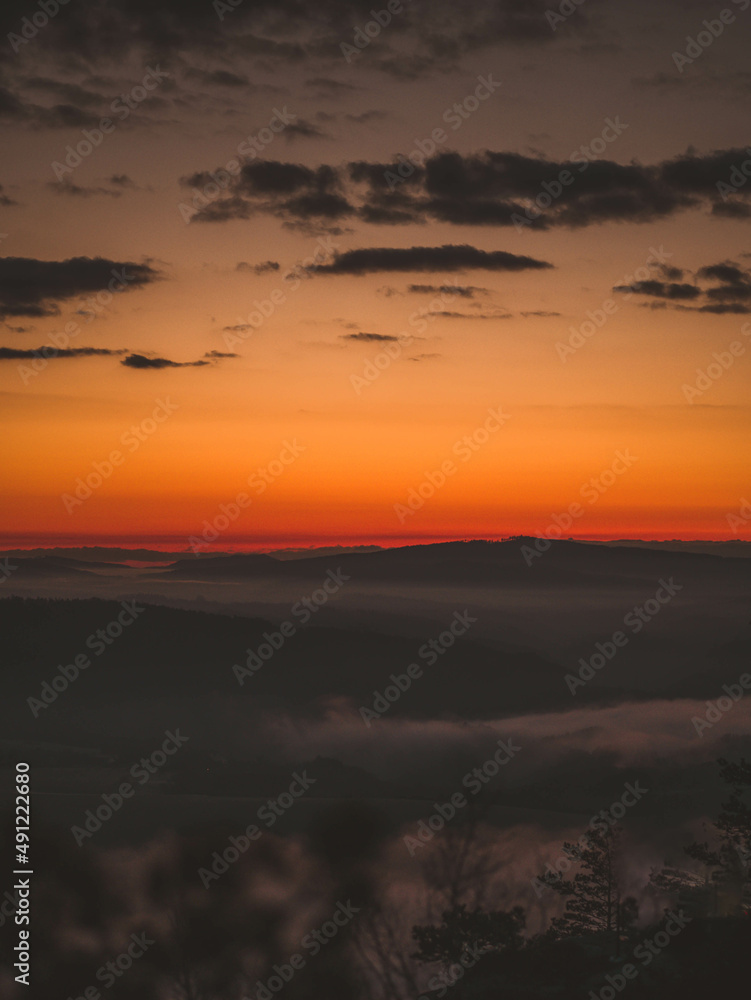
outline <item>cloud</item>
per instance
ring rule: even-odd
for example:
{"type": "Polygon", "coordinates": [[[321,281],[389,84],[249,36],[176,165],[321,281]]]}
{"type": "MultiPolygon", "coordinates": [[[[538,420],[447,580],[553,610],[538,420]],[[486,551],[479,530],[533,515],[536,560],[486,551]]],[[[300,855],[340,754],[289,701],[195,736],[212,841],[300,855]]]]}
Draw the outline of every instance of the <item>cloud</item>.
{"type": "MultiPolygon", "coordinates": [[[[660,305],[666,306],[669,301],[673,304],[673,308],[719,315],[728,314],[743,315],[751,313],[751,272],[730,261],[701,267],[696,273],[696,281],[713,282],[709,287],[697,284],[673,283],[651,280],[613,288],[615,292],[634,293],[664,300],[660,305]],[[681,303],[692,301],[696,305],[688,306],[681,303]]],[[[662,269],[682,276],[682,271],[676,268],[662,269]]]]}
{"type": "Polygon", "coordinates": [[[195,79],[201,83],[231,88],[246,88],[250,86],[250,82],[247,77],[227,70],[219,69],[211,71],[202,70],[194,67],[190,67],[185,74],[188,79],[195,79]]]}
{"type": "MultiPolygon", "coordinates": [[[[282,134],[285,139],[290,140],[297,138],[323,138],[327,139],[331,138],[330,134],[324,131],[311,122],[304,119],[299,119],[298,121],[286,125],[282,134]]],[[[322,117],[321,120],[327,120],[322,117]]]]}
{"type": "Polygon", "coordinates": [[[398,337],[391,335],[384,335],[375,333],[361,332],[349,334],[340,335],[341,339],[352,341],[369,342],[394,342],[398,340],[398,337]]]}
{"type": "Polygon", "coordinates": [[[751,314],[751,307],[739,303],[725,303],[721,304],[706,304],[700,307],[697,311],[719,315],[727,314],[744,315],[751,314]]]}
{"type": "Polygon", "coordinates": [[[699,287],[689,284],[668,283],[656,280],[647,280],[642,282],[638,282],[628,286],[616,286],[613,291],[622,292],[630,292],[662,298],[676,300],[686,300],[698,298],[702,293],[699,287]]]}
{"type": "Polygon", "coordinates": [[[429,284],[410,284],[407,289],[410,293],[421,294],[435,294],[454,295],[462,298],[471,299],[475,298],[476,294],[481,294],[485,295],[489,294],[488,289],[476,286],[448,285],[446,284],[438,286],[429,284]]]}
{"type": "Polygon", "coordinates": [[[316,97],[321,98],[335,99],[345,94],[349,94],[363,89],[348,82],[339,81],[331,78],[323,77],[315,77],[305,81],[305,85],[317,91],[316,97]]]}
{"type": "Polygon", "coordinates": [[[139,354],[130,354],[120,362],[124,366],[136,369],[156,369],[190,367],[201,367],[211,364],[206,360],[200,360],[189,362],[176,362],[168,359],[156,357],[149,357],[139,354]]]}
{"type": "Polygon", "coordinates": [[[272,260],[268,260],[255,265],[252,265],[246,262],[239,262],[236,266],[236,271],[250,271],[258,275],[271,272],[275,272],[280,270],[280,264],[272,260]]]}
{"type": "MultiPolygon", "coordinates": [[[[193,220],[219,222],[272,213],[288,222],[321,223],[353,218],[372,225],[426,224],[434,221],[458,226],[511,227],[545,230],[554,227],[577,228],[609,222],[647,223],[702,207],[719,217],[744,217],[751,188],[739,187],[730,201],[723,201],[717,188],[748,155],[740,148],[702,154],[688,153],[649,166],[634,162],[624,165],[608,160],[553,161],[544,157],[489,150],[466,155],[456,152],[440,152],[404,177],[404,160],[389,163],[362,161],[313,168],[299,164],[269,161],[246,164],[221,199],[199,210],[193,220]],[[559,193],[552,198],[547,189],[558,187],[559,193]],[[570,179],[564,184],[557,180],[562,174],[570,179]]],[[[211,173],[204,171],[182,181],[189,186],[203,186],[211,181],[211,173]]]]}
{"type": "Polygon", "coordinates": [[[0,259],[0,319],[9,316],[50,316],[59,314],[58,303],[103,290],[130,290],[143,287],[160,279],[161,275],[149,265],[118,261],[101,258],[76,257],[61,261],[46,261],[33,258],[7,257],[0,259]]]}
{"type": "Polygon", "coordinates": [[[432,317],[469,320],[502,320],[514,318],[512,313],[466,313],[455,311],[444,310],[440,311],[430,312],[428,315],[432,317]]]}
{"type": "Polygon", "coordinates": [[[154,358],[131,352],[126,349],[114,349],[87,347],[69,348],[61,349],[48,345],[33,349],[23,349],[0,347],[0,360],[30,360],[40,358],[47,360],[62,358],[83,358],[99,356],[108,356],[115,357],[126,355],[121,361],[122,365],[136,369],[155,369],[185,367],[203,367],[224,359],[238,358],[238,354],[215,351],[206,352],[201,360],[189,362],[176,362],[163,358],[154,358]]]}
{"type": "Polygon", "coordinates": [[[68,181],[51,181],[47,186],[58,194],[76,197],[81,197],[86,198],[94,196],[101,195],[117,198],[121,196],[122,191],[117,189],[101,187],[84,187],[76,185],[68,181]]]}
{"type": "Polygon", "coordinates": [[[462,245],[446,245],[436,247],[386,248],[372,248],[352,250],[336,255],[332,263],[320,265],[316,271],[320,274],[342,274],[361,275],[371,273],[402,271],[449,272],[475,269],[516,272],[527,269],[546,269],[554,267],[550,263],[526,256],[513,254],[505,251],[485,251],[466,244],[462,245]]]}
{"type": "Polygon", "coordinates": [[[9,196],[4,193],[4,188],[2,184],[0,184],[0,206],[5,207],[9,207],[18,205],[18,202],[13,199],[9,196]]]}
{"type": "Polygon", "coordinates": [[[553,311],[538,310],[534,311],[524,311],[519,314],[524,318],[533,317],[546,318],[559,317],[561,313],[553,311]]]}
{"type": "MultiPolygon", "coordinates": [[[[64,17],[52,18],[24,50],[36,57],[49,78],[52,66],[84,65],[90,73],[98,65],[126,65],[137,58],[165,59],[178,53],[189,65],[186,72],[202,82],[237,89],[235,64],[254,60],[276,72],[301,65],[307,66],[310,86],[323,93],[339,94],[346,85],[328,75],[334,59],[343,65],[342,43],[353,43],[356,29],[372,20],[373,0],[319,0],[314,17],[302,16],[299,0],[246,0],[226,15],[222,25],[212,4],[202,0],[162,0],[154,5],[138,0],[110,0],[106,3],[65,6],[64,17]]],[[[406,2],[368,55],[369,68],[405,80],[457,67],[464,57],[502,43],[503,47],[556,46],[564,33],[569,40],[588,29],[590,10],[580,8],[565,32],[552,32],[545,15],[550,0],[488,0],[484,3],[457,7],[453,0],[433,0],[427,25],[421,9],[406,2]]],[[[19,31],[23,8],[11,2],[0,18],[1,35],[19,31]]]]}
{"type": "Polygon", "coordinates": [[[136,183],[126,174],[117,174],[109,176],[108,180],[110,184],[124,188],[136,189],[137,187],[136,183]]]}
{"type": "Polygon", "coordinates": [[[23,124],[36,128],[79,128],[95,125],[98,120],[94,115],[71,104],[58,104],[47,107],[27,101],[6,87],[0,86],[0,121],[23,124]]]}
{"type": "Polygon", "coordinates": [[[48,360],[52,358],[71,358],[101,356],[116,356],[128,353],[123,349],[118,350],[88,347],[70,348],[61,349],[46,345],[36,349],[21,349],[0,347],[0,360],[19,360],[43,358],[48,360]]]}

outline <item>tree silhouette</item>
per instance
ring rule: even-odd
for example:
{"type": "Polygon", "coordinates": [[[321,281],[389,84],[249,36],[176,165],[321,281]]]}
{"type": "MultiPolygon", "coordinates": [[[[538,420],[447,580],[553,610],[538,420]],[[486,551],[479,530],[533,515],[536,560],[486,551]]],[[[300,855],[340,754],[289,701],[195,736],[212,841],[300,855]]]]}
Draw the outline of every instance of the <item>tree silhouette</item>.
{"type": "Polygon", "coordinates": [[[522,934],[525,924],[524,910],[518,906],[509,911],[486,912],[478,907],[471,911],[462,903],[444,912],[440,926],[414,926],[412,934],[419,947],[414,957],[422,962],[439,962],[448,966],[474,957],[477,953],[498,952],[510,948],[520,948],[523,942],[522,934]]]}
{"type": "Polygon", "coordinates": [[[595,829],[588,834],[584,847],[565,841],[562,853],[580,868],[572,879],[554,878],[548,872],[540,877],[546,885],[567,899],[564,914],[552,920],[552,932],[558,936],[603,932],[613,934],[617,952],[622,933],[634,923],[638,915],[637,903],[633,897],[624,897],[622,887],[623,853],[621,828],[616,825],[605,830],[595,829]]]}
{"type": "Polygon", "coordinates": [[[736,763],[720,758],[718,762],[722,779],[730,786],[730,797],[722,804],[719,816],[712,824],[716,833],[714,841],[694,842],[683,849],[689,857],[705,866],[704,875],[673,868],[664,868],[652,874],[651,884],[662,891],[679,898],[698,913],[728,916],[748,914],[751,904],[751,809],[742,797],[751,784],[751,765],[743,759],[736,763]]]}

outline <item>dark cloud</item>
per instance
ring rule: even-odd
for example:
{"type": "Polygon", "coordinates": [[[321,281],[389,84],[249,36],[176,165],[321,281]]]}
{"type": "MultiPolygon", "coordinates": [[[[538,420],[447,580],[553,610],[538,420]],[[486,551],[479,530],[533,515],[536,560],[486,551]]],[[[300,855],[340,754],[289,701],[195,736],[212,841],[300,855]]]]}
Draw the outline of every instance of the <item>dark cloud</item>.
{"type": "Polygon", "coordinates": [[[204,358],[209,359],[228,359],[237,358],[241,355],[234,353],[222,352],[214,350],[204,353],[204,358]]]}
{"type": "MultiPolygon", "coordinates": [[[[290,140],[297,138],[323,138],[327,139],[331,138],[330,134],[326,132],[313,123],[304,119],[301,119],[296,122],[287,124],[282,134],[285,139],[290,140]]],[[[326,120],[323,116],[320,120],[326,120]]]]}
{"type": "Polygon", "coordinates": [[[748,272],[731,263],[723,263],[702,267],[697,273],[697,277],[702,278],[715,280],[724,283],[735,285],[749,282],[748,272]]]}
{"type": "Polygon", "coordinates": [[[192,67],[187,70],[185,75],[189,79],[195,79],[201,83],[206,84],[232,88],[245,88],[250,86],[250,82],[246,76],[237,74],[226,70],[219,69],[210,72],[192,67]]]}
{"type": "Polygon", "coordinates": [[[443,310],[441,311],[432,311],[428,314],[432,317],[469,320],[502,320],[514,318],[512,313],[465,313],[454,311],[443,310]]]}
{"type": "Polygon", "coordinates": [[[726,202],[715,202],[712,207],[712,214],[721,218],[740,219],[744,219],[751,218],[751,206],[744,202],[734,201],[726,202]]]}
{"type": "Polygon", "coordinates": [[[562,314],[552,311],[536,310],[538,311],[524,311],[519,314],[524,318],[532,317],[547,318],[558,317],[562,314]]]}
{"type": "Polygon", "coordinates": [[[0,86],[0,121],[23,124],[36,128],[80,128],[95,125],[98,120],[94,115],[72,104],[56,104],[50,107],[43,106],[27,101],[6,87],[0,86]]]}
{"type": "MultiPolygon", "coordinates": [[[[352,219],[375,225],[425,224],[434,221],[455,225],[544,230],[553,227],[576,228],[608,222],[652,222],[692,208],[709,208],[716,216],[743,217],[751,186],[735,188],[731,200],[723,200],[718,185],[730,178],[732,170],[748,156],[739,148],[699,155],[691,152],[654,165],[622,164],[607,160],[555,161],[543,157],[488,150],[470,155],[444,151],[415,168],[405,160],[390,163],[361,161],[312,168],[299,164],[270,161],[247,163],[220,200],[200,209],[195,221],[225,221],[268,212],[289,221],[301,222],[352,219]]],[[[212,181],[210,172],[204,171],[183,180],[189,186],[203,186],[212,181]]]]}
{"type": "Polygon", "coordinates": [[[149,357],[139,354],[130,354],[121,361],[122,365],[136,369],[156,369],[206,366],[211,363],[206,360],[200,360],[189,362],[176,362],[168,359],[156,357],[149,357]]]}
{"type": "Polygon", "coordinates": [[[2,184],[0,184],[0,206],[5,207],[9,207],[18,205],[18,202],[13,199],[9,196],[4,193],[4,188],[2,184]]]}
{"type": "Polygon", "coordinates": [[[108,182],[113,185],[123,188],[136,189],[137,187],[136,183],[126,174],[115,174],[108,177],[108,182]]]}
{"type": "Polygon", "coordinates": [[[729,314],[740,315],[744,315],[751,314],[751,307],[738,303],[721,303],[719,304],[706,304],[700,307],[697,311],[719,315],[729,314]]]}
{"type": "MultiPolygon", "coordinates": [[[[125,65],[131,57],[160,59],[179,53],[192,62],[191,72],[198,74],[234,73],[234,63],[252,57],[273,70],[301,64],[328,66],[334,61],[343,64],[342,42],[352,44],[356,30],[372,20],[373,0],[320,0],[312,14],[296,0],[246,0],[221,17],[207,0],[161,0],[158,4],[139,0],[110,0],[105,3],[69,4],[28,43],[20,42],[21,54],[36,54],[48,77],[50,64],[94,66],[115,62],[125,65]]],[[[368,67],[404,80],[458,66],[463,57],[499,44],[504,46],[555,45],[565,33],[553,31],[545,16],[549,0],[488,0],[484,3],[458,6],[451,0],[432,0],[428,22],[420,5],[405,3],[368,56],[368,67]]],[[[29,14],[24,0],[7,0],[0,15],[1,37],[20,30],[22,17],[29,14]]],[[[586,31],[591,13],[586,8],[578,10],[565,32],[568,40],[586,31]]],[[[320,91],[338,93],[341,83],[321,74],[310,79],[310,85],[320,91]]],[[[217,78],[218,85],[240,86],[217,78]]]]}
{"type": "Polygon", "coordinates": [[[662,272],[667,279],[674,282],[679,282],[683,278],[684,272],[682,269],[676,267],[663,264],[661,268],[662,272]]]}
{"type": "Polygon", "coordinates": [[[101,195],[117,198],[121,196],[122,191],[117,189],[101,187],[102,186],[86,187],[79,186],[67,181],[49,182],[47,186],[58,194],[68,196],[86,198],[101,195]]]}
{"type": "Polygon", "coordinates": [[[79,257],[61,261],[45,261],[32,258],[6,257],[0,259],[0,318],[8,316],[47,316],[59,314],[58,303],[84,295],[109,289],[132,290],[159,280],[161,274],[149,265],[115,261],[102,258],[79,257]]]}
{"type": "Polygon", "coordinates": [[[703,293],[699,287],[685,283],[681,284],[664,282],[655,280],[647,280],[627,286],[616,286],[613,291],[624,292],[633,292],[665,299],[682,300],[696,299],[703,293]]]}
{"type": "MultiPolygon", "coordinates": [[[[664,300],[661,305],[666,306],[669,300],[676,308],[719,315],[728,314],[748,314],[751,310],[747,303],[751,303],[751,272],[730,261],[701,267],[696,273],[697,280],[714,283],[708,287],[696,284],[674,283],[651,280],[613,288],[617,292],[634,293],[664,300]],[[693,306],[681,305],[686,301],[692,301],[697,304],[693,306]]],[[[684,273],[676,268],[663,268],[663,272],[684,273]]]]}
{"type": "Polygon", "coordinates": [[[398,340],[398,337],[391,335],[384,335],[375,333],[363,332],[359,332],[349,334],[341,335],[341,339],[350,341],[369,342],[393,342],[398,340]]]}
{"type": "Polygon", "coordinates": [[[554,266],[550,263],[526,256],[513,254],[505,251],[485,251],[469,245],[448,245],[434,247],[388,248],[374,248],[351,250],[336,256],[331,263],[319,266],[318,274],[342,274],[361,275],[370,273],[399,271],[449,272],[476,269],[514,272],[529,269],[546,269],[554,266]]]}
{"type": "Polygon", "coordinates": [[[124,350],[117,350],[101,348],[86,347],[61,349],[48,345],[35,349],[21,349],[0,347],[0,360],[27,360],[41,358],[47,359],[54,358],[71,358],[101,356],[117,356],[128,352],[124,350]]]}
{"type": "Polygon", "coordinates": [[[279,271],[281,265],[277,262],[272,260],[269,260],[253,265],[246,262],[239,262],[236,266],[236,271],[249,271],[258,275],[279,271]]]}
{"type": "MultiPolygon", "coordinates": [[[[191,222],[217,222],[249,217],[262,212],[272,214],[287,221],[307,221],[314,219],[330,222],[353,214],[354,209],[339,192],[340,184],[336,169],[328,166],[312,168],[297,164],[274,161],[254,161],[244,165],[239,175],[233,179],[228,195],[203,207],[192,217],[191,222]]],[[[183,185],[190,188],[201,188],[213,182],[210,172],[199,172],[181,179],[183,185]]]]}
{"type": "Polygon", "coordinates": [[[306,86],[316,90],[317,92],[316,97],[336,98],[342,95],[352,93],[362,89],[348,82],[344,82],[329,78],[323,77],[315,77],[305,81],[306,86]]]}
{"type": "Polygon", "coordinates": [[[471,299],[475,298],[476,294],[488,295],[488,289],[476,286],[449,285],[445,284],[439,286],[427,284],[411,284],[407,287],[409,292],[417,294],[441,294],[458,296],[462,298],[471,299]]]}

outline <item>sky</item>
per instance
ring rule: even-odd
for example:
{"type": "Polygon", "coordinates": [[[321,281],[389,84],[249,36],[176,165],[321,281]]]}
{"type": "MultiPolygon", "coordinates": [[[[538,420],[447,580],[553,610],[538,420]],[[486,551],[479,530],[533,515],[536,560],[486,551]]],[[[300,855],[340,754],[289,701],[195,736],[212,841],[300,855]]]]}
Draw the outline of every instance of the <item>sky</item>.
{"type": "Polygon", "coordinates": [[[242,0],[238,3],[42,0],[5,5],[0,34],[0,404],[10,429],[2,439],[2,543],[8,547],[47,544],[148,544],[182,548],[197,537],[224,550],[285,545],[386,544],[525,534],[595,538],[749,538],[749,387],[751,380],[751,163],[750,0],[721,3],[504,0],[483,3],[242,0]]]}

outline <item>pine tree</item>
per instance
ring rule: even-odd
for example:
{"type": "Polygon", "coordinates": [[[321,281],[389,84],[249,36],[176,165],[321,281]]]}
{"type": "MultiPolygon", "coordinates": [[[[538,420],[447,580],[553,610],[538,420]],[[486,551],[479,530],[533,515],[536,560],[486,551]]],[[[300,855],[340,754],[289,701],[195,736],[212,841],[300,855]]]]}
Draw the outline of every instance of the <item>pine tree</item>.
{"type": "Polygon", "coordinates": [[[726,914],[736,914],[748,911],[751,901],[751,810],[743,797],[745,790],[751,787],[751,765],[743,759],[737,763],[719,759],[721,777],[732,790],[729,799],[722,804],[720,813],[713,825],[718,835],[713,846],[706,842],[694,842],[685,848],[686,855],[706,866],[710,871],[710,880],[717,888],[716,897],[720,911],[726,914]]]}
{"type": "Polygon", "coordinates": [[[499,911],[487,912],[478,907],[469,911],[464,903],[444,912],[440,926],[414,926],[411,934],[420,947],[413,957],[422,962],[439,962],[447,966],[464,961],[479,953],[502,951],[509,948],[518,949],[523,943],[522,934],[525,924],[524,910],[518,906],[509,911],[499,911]]]}
{"type": "Polygon", "coordinates": [[[552,920],[552,931],[557,937],[602,932],[613,934],[617,951],[622,933],[636,920],[638,909],[635,899],[623,896],[622,881],[623,854],[621,829],[616,825],[605,830],[595,829],[589,833],[583,846],[565,842],[562,853],[579,869],[571,879],[553,878],[547,873],[541,877],[545,884],[567,899],[564,914],[552,920]]]}

